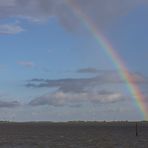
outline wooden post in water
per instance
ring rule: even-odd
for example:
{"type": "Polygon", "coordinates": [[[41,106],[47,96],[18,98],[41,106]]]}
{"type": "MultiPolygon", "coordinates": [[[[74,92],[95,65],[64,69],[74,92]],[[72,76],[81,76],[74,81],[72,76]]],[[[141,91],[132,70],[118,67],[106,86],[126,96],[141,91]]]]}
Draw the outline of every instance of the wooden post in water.
{"type": "Polygon", "coordinates": [[[138,123],[136,121],[136,136],[138,136],[138,123]]]}

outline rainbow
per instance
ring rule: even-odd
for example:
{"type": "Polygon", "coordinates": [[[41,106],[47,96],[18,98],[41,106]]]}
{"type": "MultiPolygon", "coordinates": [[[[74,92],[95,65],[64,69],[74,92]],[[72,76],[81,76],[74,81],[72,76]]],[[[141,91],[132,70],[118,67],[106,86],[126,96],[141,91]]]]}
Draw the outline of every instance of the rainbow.
{"type": "Polygon", "coordinates": [[[126,82],[128,89],[133,97],[135,98],[136,104],[140,110],[144,119],[144,120],[148,120],[148,109],[145,103],[145,98],[140,89],[136,83],[135,80],[125,65],[124,62],[121,57],[109,42],[106,37],[104,37],[102,33],[98,30],[98,28],[94,22],[86,15],[83,12],[80,8],[78,4],[76,2],[69,0],[66,1],[68,5],[72,10],[77,17],[83,22],[90,31],[95,38],[98,43],[102,46],[105,52],[110,58],[114,64],[118,72],[122,79],[126,82]]]}

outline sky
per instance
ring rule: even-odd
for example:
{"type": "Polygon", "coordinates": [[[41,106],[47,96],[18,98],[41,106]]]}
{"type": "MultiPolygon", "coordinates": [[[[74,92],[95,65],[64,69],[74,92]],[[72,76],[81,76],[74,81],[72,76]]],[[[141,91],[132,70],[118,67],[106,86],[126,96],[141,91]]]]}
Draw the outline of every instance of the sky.
{"type": "Polygon", "coordinates": [[[92,32],[93,26],[88,26],[89,19],[95,25],[97,30],[103,34],[106,39],[118,54],[119,54],[135,83],[139,88],[144,97],[144,103],[147,107],[148,91],[148,70],[147,66],[148,60],[148,26],[148,1],[146,0],[64,0],[0,0],[0,120],[19,121],[63,121],[82,120],[87,121],[138,120],[144,120],[143,115],[148,113],[142,112],[135,98],[131,93],[126,83],[119,73],[112,58],[101,45],[96,38],[96,33],[92,32]],[[88,20],[81,16],[87,16],[88,20]],[[83,15],[77,13],[79,10],[83,15]]]}

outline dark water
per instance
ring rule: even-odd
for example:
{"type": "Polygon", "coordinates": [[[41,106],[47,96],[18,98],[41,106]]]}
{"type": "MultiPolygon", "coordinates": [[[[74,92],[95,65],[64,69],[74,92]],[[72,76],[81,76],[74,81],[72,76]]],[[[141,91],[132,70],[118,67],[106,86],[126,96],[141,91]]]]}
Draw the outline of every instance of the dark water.
{"type": "Polygon", "coordinates": [[[0,148],[148,148],[148,123],[138,123],[138,137],[136,137],[135,127],[135,123],[84,123],[64,123],[66,124],[58,123],[20,123],[22,124],[14,123],[2,123],[0,126],[0,148]]]}

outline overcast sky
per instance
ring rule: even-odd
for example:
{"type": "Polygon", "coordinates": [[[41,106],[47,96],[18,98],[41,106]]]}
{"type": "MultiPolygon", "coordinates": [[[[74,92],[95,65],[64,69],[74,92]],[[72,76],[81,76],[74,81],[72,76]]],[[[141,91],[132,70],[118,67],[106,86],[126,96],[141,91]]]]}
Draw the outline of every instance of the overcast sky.
{"type": "Polygon", "coordinates": [[[148,1],[146,0],[56,0],[0,0],[0,120],[25,121],[57,121],[80,120],[143,120],[143,114],[138,106],[134,97],[130,92],[128,87],[124,80],[121,78],[115,65],[95,37],[91,30],[91,26],[87,28],[87,20],[82,19],[76,11],[78,9],[94,23],[97,28],[101,32],[119,54],[123,60],[135,82],[139,87],[145,98],[145,104],[147,104],[148,94],[148,70],[147,66],[148,60],[148,1]]]}

